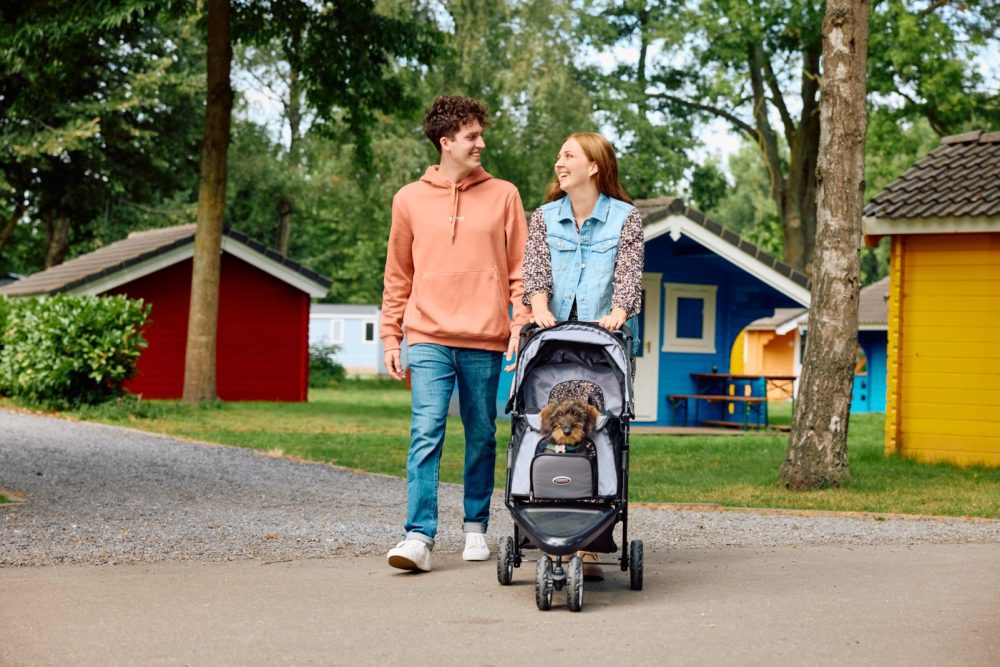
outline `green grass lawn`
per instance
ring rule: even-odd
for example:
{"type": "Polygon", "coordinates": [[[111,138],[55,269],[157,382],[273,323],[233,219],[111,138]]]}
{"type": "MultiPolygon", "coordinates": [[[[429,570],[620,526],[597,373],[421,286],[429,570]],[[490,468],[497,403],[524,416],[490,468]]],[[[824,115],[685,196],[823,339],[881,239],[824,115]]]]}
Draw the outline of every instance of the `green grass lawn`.
{"type": "MultiPolygon", "coordinates": [[[[917,463],[883,455],[883,417],[879,415],[853,415],[850,424],[849,452],[852,481],[846,488],[792,493],[776,484],[776,474],[787,447],[787,434],[762,434],[719,436],[671,436],[633,435],[630,480],[632,502],[711,503],[736,507],[787,508],[988,517],[1000,518],[1000,469],[917,463]]],[[[154,432],[252,448],[278,455],[331,463],[349,468],[403,476],[409,439],[409,393],[395,384],[350,382],[339,388],[313,391],[307,404],[251,403],[220,403],[199,407],[164,401],[144,401],[140,405],[92,408],[66,413],[78,418],[123,425],[154,432]]],[[[463,434],[460,420],[450,417],[441,470],[442,481],[462,482],[463,434]]],[[[498,421],[497,485],[502,489],[510,422],[498,421]]],[[[772,411],[775,421],[789,421],[788,405],[776,405],[772,411]]]]}

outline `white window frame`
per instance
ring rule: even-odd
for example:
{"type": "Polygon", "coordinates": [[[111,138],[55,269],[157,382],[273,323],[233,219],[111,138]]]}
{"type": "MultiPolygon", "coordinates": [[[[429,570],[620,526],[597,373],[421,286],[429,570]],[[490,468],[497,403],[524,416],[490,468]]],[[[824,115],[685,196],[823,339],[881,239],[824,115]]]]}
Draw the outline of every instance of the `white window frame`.
{"type": "Polygon", "coordinates": [[[717,285],[673,283],[664,283],[665,296],[664,307],[664,335],[662,352],[699,353],[715,354],[717,285]],[[690,338],[680,338],[676,336],[678,313],[678,302],[680,298],[693,298],[703,300],[702,337],[698,339],[690,338]]]}
{"type": "Polygon", "coordinates": [[[339,318],[330,318],[330,344],[343,344],[344,340],[344,320],[339,318]]]}

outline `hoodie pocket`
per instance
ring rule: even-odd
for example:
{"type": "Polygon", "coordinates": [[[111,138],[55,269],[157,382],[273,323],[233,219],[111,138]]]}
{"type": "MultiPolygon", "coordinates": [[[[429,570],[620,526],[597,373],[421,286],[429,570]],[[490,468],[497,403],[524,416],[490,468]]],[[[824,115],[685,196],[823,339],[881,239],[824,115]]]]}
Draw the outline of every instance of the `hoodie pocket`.
{"type": "Polygon", "coordinates": [[[509,320],[506,305],[507,300],[495,270],[456,272],[432,272],[423,274],[420,278],[414,305],[414,319],[406,324],[419,331],[432,335],[490,339],[506,338],[509,332],[509,320]]]}

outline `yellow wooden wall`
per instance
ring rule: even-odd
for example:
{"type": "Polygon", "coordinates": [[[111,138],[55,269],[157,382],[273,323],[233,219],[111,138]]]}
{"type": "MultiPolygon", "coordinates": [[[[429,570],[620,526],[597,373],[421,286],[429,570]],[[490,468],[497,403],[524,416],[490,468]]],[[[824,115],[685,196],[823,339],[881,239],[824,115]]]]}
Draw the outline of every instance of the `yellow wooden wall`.
{"type": "Polygon", "coordinates": [[[899,235],[893,238],[889,312],[890,326],[888,388],[886,426],[886,449],[924,461],[950,461],[962,464],[980,463],[1000,467],[1000,234],[899,235]]]}

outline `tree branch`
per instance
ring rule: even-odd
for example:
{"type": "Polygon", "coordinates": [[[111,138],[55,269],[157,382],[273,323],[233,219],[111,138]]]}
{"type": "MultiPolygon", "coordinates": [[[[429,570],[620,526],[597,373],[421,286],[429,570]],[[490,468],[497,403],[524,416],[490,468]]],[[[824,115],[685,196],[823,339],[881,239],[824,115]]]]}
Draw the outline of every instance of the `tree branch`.
{"type": "Polygon", "coordinates": [[[755,128],[731,113],[708,105],[696,102],[664,93],[647,93],[646,97],[666,100],[692,108],[701,110],[728,121],[737,128],[756,140],[757,134],[755,128]]]}
{"type": "Polygon", "coordinates": [[[950,0],[937,0],[916,14],[917,18],[919,19],[934,12],[945,5],[949,4],[950,0]]]}
{"type": "Polygon", "coordinates": [[[779,112],[784,128],[786,140],[790,146],[793,145],[796,132],[795,124],[784,101],[783,95],[771,65],[769,57],[761,51],[761,59],[763,62],[763,67],[764,77],[772,94],[772,101],[779,112]]]}

